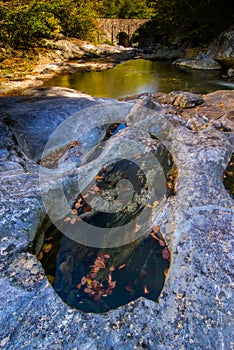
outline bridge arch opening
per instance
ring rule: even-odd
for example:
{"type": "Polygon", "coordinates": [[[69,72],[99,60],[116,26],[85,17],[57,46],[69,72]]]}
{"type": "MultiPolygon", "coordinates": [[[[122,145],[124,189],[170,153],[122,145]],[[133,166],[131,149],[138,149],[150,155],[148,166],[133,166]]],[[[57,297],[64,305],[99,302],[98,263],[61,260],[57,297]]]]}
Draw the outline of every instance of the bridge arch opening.
{"type": "Polygon", "coordinates": [[[125,32],[121,31],[123,32],[119,32],[117,35],[117,37],[118,45],[120,45],[125,47],[129,47],[130,45],[129,35],[125,32]]]}

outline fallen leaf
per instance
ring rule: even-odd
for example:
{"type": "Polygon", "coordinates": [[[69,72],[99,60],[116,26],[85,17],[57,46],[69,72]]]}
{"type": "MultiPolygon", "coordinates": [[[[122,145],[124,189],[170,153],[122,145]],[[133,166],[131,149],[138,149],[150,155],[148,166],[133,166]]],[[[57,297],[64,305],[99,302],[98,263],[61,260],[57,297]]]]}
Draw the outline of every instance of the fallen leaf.
{"type": "Polygon", "coordinates": [[[107,260],[108,258],[109,260],[110,256],[109,254],[105,254],[104,256],[107,260]]]}
{"type": "Polygon", "coordinates": [[[64,220],[65,223],[71,221],[71,217],[66,217],[64,220]]]}
{"type": "Polygon", "coordinates": [[[99,267],[100,268],[105,268],[106,267],[104,262],[100,260],[95,260],[95,266],[99,267]]]}
{"type": "Polygon", "coordinates": [[[164,276],[166,277],[168,273],[169,269],[167,267],[164,271],[164,276]]]}
{"type": "Polygon", "coordinates": [[[91,279],[92,279],[96,278],[97,274],[96,272],[91,272],[89,275],[91,279]]]}
{"type": "Polygon", "coordinates": [[[101,294],[96,294],[93,299],[94,301],[98,301],[101,297],[101,294]]]}
{"type": "Polygon", "coordinates": [[[110,283],[112,281],[112,277],[111,274],[108,274],[107,278],[107,282],[110,283]]]}
{"type": "Polygon", "coordinates": [[[146,285],[144,285],[143,289],[143,293],[146,294],[150,293],[149,292],[149,291],[146,285]]]}
{"type": "Polygon", "coordinates": [[[74,216],[75,215],[77,214],[77,210],[76,209],[72,209],[71,212],[74,216]]]}
{"type": "Polygon", "coordinates": [[[129,284],[125,286],[125,290],[130,293],[134,293],[134,289],[132,287],[130,283],[129,284]]]}
{"type": "Polygon", "coordinates": [[[90,294],[94,291],[93,290],[87,287],[85,289],[84,287],[84,292],[88,294],[90,294]]]}
{"type": "Polygon", "coordinates": [[[76,287],[78,288],[76,289],[80,289],[82,285],[81,283],[78,283],[76,287]]]}
{"type": "Polygon", "coordinates": [[[43,247],[43,251],[46,253],[47,253],[52,249],[53,245],[50,243],[51,244],[47,244],[43,247]]]}
{"type": "Polygon", "coordinates": [[[158,201],[154,201],[153,205],[152,206],[153,210],[154,209],[158,206],[159,202],[158,201]]]}
{"type": "Polygon", "coordinates": [[[78,209],[83,206],[80,204],[82,203],[77,202],[75,204],[75,208],[78,209]]]}
{"type": "Polygon", "coordinates": [[[153,230],[154,233],[156,233],[160,230],[160,226],[158,225],[156,225],[153,230]]]}
{"type": "Polygon", "coordinates": [[[75,217],[71,219],[70,224],[72,224],[72,225],[76,223],[76,217],[75,217]]]}
{"type": "Polygon", "coordinates": [[[159,242],[160,246],[165,247],[165,242],[164,241],[159,239],[159,242]]]}
{"type": "Polygon", "coordinates": [[[110,289],[114,289],[116,286],[116,281],[113,281],[109,283],[109,287],[110,289]]]}
{"type": "Polygon", "coordinates": [[[123,264],[119,266],[118,269],[120,270],[126,267],[127,265],[128,264],[123,264]]]}
{"type": "Polygon", "coordinates": [[[164,248],[162,252],[162,255],[163,259],[169,260],[170,258],[170,253],[168,249],[169,248],[164,248]]]}
{"type": "Polygon", "coordinates": [[[110,273],[111,272],[115,270],[114,266],[111,266],[109,269],[110,273]]]}
{"type": "Polygon", "coordinates": [[[38,255],[38,259],[41,260],[43,259],[43,252],[41,250],[40,253],[38,255]]]}

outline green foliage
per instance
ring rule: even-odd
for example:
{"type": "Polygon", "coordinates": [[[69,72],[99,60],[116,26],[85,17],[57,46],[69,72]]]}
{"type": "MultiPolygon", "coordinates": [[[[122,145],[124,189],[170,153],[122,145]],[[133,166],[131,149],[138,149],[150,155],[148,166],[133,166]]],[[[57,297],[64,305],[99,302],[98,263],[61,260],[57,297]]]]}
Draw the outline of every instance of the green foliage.
{"type": "Polygon", "coordinates": [[[156,0],[154,3],[155,13],[154,22],[157,35],[167,41],[172,41],[179,38],[181,42],[186,42],[193,45],[197,45],[210,42],[215,37],[234,22],[233,1],[229,0],[224,1],[216,0],[156,0]]]}
{"type": "Polygon", "coordinates": [[[11,46],[16,48],[25,47],[36,43],[39,38],[55,38],[60,33],[69,36],[73,36],[83,40],[88,39],[92,39],[95,29],[95,24],[94,20],[95,16],[95,12],[93,8],[94,3],[89,0],[85,2],[74,0],[53,0],[49,1],[43,0],[35,0],[29,1],[25,0],[21,1],[15,0],[3,1],[0,4],[0,41],[11,46]]]}
{"type": "Polygon", "coordinates": [[[152,3],[150,6],[147,0],[115,0],[111,2],[107,0],[104,0],[102,8],[104,12],[100,14],[104,17],[111,18],[148,18],[150,19],[153,15],[154,13],[152,3]]]}

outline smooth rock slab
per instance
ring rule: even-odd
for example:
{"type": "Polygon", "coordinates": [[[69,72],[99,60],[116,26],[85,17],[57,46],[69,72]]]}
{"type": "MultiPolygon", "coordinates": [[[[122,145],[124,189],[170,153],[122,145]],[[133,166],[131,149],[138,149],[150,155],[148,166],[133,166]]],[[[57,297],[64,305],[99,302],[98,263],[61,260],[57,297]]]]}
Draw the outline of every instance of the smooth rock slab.
{"type": "MultiPolygon", "coordinates": [[[[172,349],[218,349],[233,349],[233,295],[232,282],[233,260],[232,253],[234,218],[233,201],[223,186],[221,176],[233,152],[233,131],[224,132],[215,127],[215,119],[209,118],[205,127],[192,130],[186,124],[189,120],[189,114],[184,117],[179,109],[176,113],[154,101],[149,99],[137,101],[127,109],[123,119],[128,123],[145,130],[165,143],[173,156],[178,168],[177,192],[175,197],[165,201],[161,210],[152,213],[171,250],[171,266],[158,303],[141,298],[127,305],[103,315],[86,314],[72,309],[63,303],[47,280],[39,261],[29,252],[31,243],[46,214],[40,198],[38,183],[38,165],[23,154],[21,144],[23,138],[16,139],[19,122],[22,118],[22,108],[28,112],[28,127],[24,129],[22,124],[20,130],[25,132],[25,139],[33,140],[30,130],[30,113],[33,121],[40,119],[42,128],[37,128],[37,137],[46,140],[44,130],[47,119],[46,109],[50,101],[49,116],[54,107],[54,122],[49,124],[48,135],[61,120],[72,114],[76,105],[79,110],[99,101],[78,96],[66,99],[66,104],[59,114],[59,102],[62,98],[64,90],[60,89],[61,96],[52,98],[26,98],[19,103],[19,98],[1,99],[1,122],[6,131],[0,139],[3,160],[5,167],[1,174],[1,247],[0,312],[1,316],[0,339],[0,347],[5,350],[22,349],[122,349],[126,350],[139,349],[165,350],[172,349]],[[4,171],[9,161],[13,166],[11,176],[4,171]],[[14,129],[4,119],[15,121],[14,129]]],[[[215,107],[223,109],[223,122],[230,122],[226,109],[218,104],[226,99],[222,91],[215,96],[210,94],[215,107]]],[[[196,114],[195,108],[201,107],[186,109],[186,113],[196,114]]],[[[207,94],[206,101],[210,100],[207,94]]]]}

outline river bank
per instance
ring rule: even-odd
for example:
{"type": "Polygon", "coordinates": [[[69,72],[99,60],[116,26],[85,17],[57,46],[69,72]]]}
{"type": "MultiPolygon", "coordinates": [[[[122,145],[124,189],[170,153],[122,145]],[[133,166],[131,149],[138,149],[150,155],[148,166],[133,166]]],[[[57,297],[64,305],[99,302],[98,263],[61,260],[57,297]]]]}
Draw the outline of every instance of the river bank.
{"type": "MultiPolygon", "coordinates": [[[[186,49],[176,48],[175,47],[169,48],[159,45],[152,49],[146,49],[142,50],[135,48],[126,48],[121,46],[101,45],[97,45],[71,38],[70,39],[50,40],[44,40],[40,47],[32,49],[27,52],[22,50],[14,51],[1,49],[0,56],[0,66],[1,70],[0,81],[0,96],[11,95],[21,95],[29,88],[34,88],[42,86],[46,80],[50,79],[55,76],[63,74],[73,74],[78,72],[101,71],[109,69],[123,62],[128,60],[141,58],[149,60],[166,61],[175,61],[181,64],[181,61],[190,59],[188,57],[196,57],[203,48],[186,49]]],[[[201,60],[196,61],[196,66],[202,63],[202,69],[216,69],[221,67],[218,63],[212,64],[209,68],[209,60],[203,56],[201,60]]]]}

